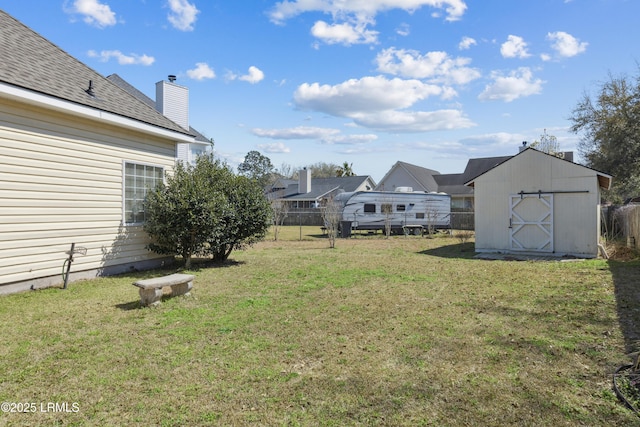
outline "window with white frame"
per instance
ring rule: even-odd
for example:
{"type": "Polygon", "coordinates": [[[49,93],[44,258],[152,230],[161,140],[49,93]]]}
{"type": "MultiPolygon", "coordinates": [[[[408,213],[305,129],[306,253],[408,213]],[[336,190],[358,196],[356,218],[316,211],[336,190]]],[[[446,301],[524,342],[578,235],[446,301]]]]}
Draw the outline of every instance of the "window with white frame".
{"type": "Polygon", "coordinates": [[[125,162],[124,181],[124,222],[129,224],[136,223],[141,223],[145,221],[144,203],[147,193],[150,189],[154,189],[159,185],[163,184],[164,168],[162,167],[144,164],[140,164],[129,162],[125,162]]]}

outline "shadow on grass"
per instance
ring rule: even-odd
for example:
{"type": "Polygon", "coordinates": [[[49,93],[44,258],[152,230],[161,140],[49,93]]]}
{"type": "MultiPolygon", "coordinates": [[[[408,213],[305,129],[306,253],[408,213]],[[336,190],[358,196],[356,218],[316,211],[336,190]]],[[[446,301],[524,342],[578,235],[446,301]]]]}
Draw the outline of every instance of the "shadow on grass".
{"type": "Polygon", "coordinates": [[[137,309],[142,308],[142,306],[139,300],[138,300],[127,303],[117,304],[116,303],[116,308],[125,311],[133,310],[137,309]]]}
{"type": "Polygon", "coordinates": [[[474,244],[473,242],[469,242],[465,243],[462,243],[440,246],[439,247],[418,252],[418,253],[426,255],[434,256],[444,258],[467,259],[473,259],[475,255],[474,244]]]}
{"type": "Polygon", "coordinates": [[[625,341],[625,349],[627,353],[640,352],[640,261],[620,262],[622,261],[608,261],[613,280],[617,314],[619,325],[625,341]]]}
{"type": "MultiPolygon", "coordinates": [[[[209,258],[195,258],[197,259],[192,259],[192,263],[190,268],[187,270],[197,272],[206,269],[223,268],[236,266],[245,264],[245,261],[237,261],[232,259],[228,259],[223,262],[215,261],[209,258]]],[[[182,267],[179,272],[185,271],[182,267]]]]}

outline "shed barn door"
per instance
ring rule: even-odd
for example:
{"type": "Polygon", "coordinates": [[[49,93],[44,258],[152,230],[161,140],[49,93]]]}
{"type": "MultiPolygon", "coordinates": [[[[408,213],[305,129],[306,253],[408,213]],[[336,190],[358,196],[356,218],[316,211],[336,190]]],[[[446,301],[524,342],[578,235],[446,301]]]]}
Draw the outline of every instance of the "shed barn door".
{"type": "Polygon", "coordinates": [[[510,195],[510,249],[517,251],[548,252],[550,253],[554,251],[553,233],[553,194],[542,194],[516,195],[510,195]]]}

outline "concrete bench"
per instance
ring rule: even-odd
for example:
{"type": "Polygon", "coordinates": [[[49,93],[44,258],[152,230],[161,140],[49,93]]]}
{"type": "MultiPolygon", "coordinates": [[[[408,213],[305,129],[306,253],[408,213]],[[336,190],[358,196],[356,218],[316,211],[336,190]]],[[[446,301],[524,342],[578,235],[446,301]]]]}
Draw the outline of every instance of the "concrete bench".
{"type": "Polygon", "coordinates": [[[171,296],[182,295],[189,295],[193,283],[194,277],[193,275],[183,274],[174,274],[166,276],[141,280],[134,282],[133,285],[138,287],[142,306],[156,305],[159,304],[163,294],[162,287],[171,287],[171,296]]]}

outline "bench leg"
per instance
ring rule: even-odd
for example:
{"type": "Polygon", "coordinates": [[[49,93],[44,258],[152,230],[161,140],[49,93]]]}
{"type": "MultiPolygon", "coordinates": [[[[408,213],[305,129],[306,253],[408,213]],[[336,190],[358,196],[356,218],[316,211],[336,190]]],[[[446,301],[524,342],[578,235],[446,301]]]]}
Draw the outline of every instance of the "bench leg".
{"type": "Polygon", "coordinates": [[[139,292],[141,300],[141,304],[144,306],[156,305],[159,304],[163,294],[162,288],[156,289],[147,289],[139,288],[139,292]]]}
{"type": "Polygon", "coordinates": [[[171,286],[171,290],[172,290],[171,294],[172,296],[183,295],[190,295],[190,291],[192,287],[192,281],[189,281],[189,282],[178,284],[171,286]]]}

